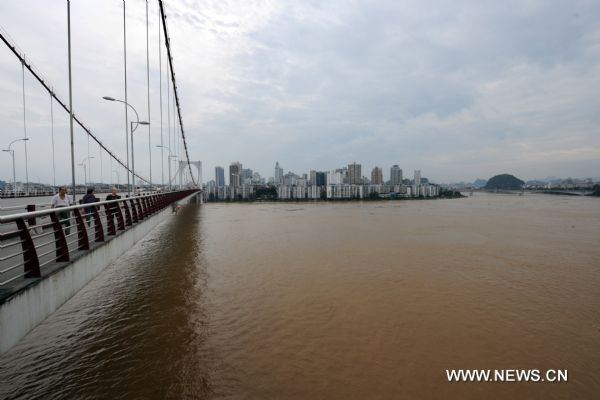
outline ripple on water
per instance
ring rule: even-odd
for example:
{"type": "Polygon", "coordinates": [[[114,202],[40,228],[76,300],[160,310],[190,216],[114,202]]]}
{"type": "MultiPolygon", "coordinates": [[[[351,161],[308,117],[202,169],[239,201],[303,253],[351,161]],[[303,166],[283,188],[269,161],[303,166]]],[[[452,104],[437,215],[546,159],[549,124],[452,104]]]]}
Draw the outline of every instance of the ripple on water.
{"type": "Polygon", "coordinates": [[[600,360],[599,272],[597,267],[600,207],[586,199],[481,195],[462,200],[371,203],[308,203],[298,207],[277,203],[212,205],[193,208],[161,226],[112,265],[0,360],[0,398],[341,398],[461,398],[593,398],[600,389],[597,371],[600,360]],[[444,372],[447,368],[552,368],[569,369],[569,384],[448,384],[444,372]]]}

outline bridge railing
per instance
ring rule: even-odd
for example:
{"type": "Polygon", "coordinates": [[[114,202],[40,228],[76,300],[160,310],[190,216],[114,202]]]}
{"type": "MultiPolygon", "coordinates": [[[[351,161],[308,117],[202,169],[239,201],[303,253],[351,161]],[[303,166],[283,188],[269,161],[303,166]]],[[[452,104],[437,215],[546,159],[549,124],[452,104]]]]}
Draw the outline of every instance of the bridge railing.
{"type": "Polygon", "coordinates": [[[23,278],[38,278],[42,276],[44,269],[61,262],[68,262],[76,256],[97,246],[162,210],[198,191],[197,189],[154,194],[134,196],[135,197],[49,209],[0,216],[0,289],[13,285],[23,278]]]}

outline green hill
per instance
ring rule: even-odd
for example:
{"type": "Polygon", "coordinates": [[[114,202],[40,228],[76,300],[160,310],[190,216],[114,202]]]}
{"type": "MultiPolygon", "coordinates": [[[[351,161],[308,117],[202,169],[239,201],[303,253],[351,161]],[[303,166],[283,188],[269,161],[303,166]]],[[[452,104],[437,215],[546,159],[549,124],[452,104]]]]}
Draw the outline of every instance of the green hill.
{"type": "Polygon", "coordinates": [[[484,189],[493,190],[499,189],[504,190],[520,190],[525,182],[512,175],[508,174],[501,174],[493,177],[489,179],[484,189]]]}

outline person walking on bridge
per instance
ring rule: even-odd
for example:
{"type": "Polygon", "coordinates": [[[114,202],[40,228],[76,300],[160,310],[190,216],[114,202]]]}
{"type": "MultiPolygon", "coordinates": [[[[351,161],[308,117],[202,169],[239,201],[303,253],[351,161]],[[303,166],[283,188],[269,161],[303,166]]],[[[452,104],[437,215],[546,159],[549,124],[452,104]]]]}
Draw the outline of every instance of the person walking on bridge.
{"type": "MultiPolygon", "coordinates": [[[[121,196],[117,194],[117,190],[116,187],[113,187],[110,194],[106,196],[106,201],[115,200],[121,199],[121,196]]],[[[110,205],[110,209],[115,213],[120,206],[118,202],[110,205]]]]}
{"type": "MultiPolygon", "coordinates": [[[[67,188],[64,186],[59,186],[59,192],[55,195],[54,195],[51,201],[51,208],[56,208],[67,207],[71,205],[69,198],[67,195],[67,188]]],[[[61,221],[61,223],[65,228],[65,235],[70,235],[70,227],[71,223],[70,218],[70,211],[64,211],[56,213],[61,221]]]]}
{"type": "MultiPolygon", "coordinates": [[[[86,194],[80,201],[81,204],[85,204],[97,202],[100,200],[94,195],[94,188],[88,188],[86,194]]],[[[85,210],[85,215],[88,226],[91,226],[91,216],[93,211],[93,207],[86,207],[85,210]]]]}
{"type": "Polygon", "coordinates": [[[117,190],[116,187],[113,187],[110,194],[108,196],[107,194],[106,201],[113,200],[121,199],[121,196],[117,194],[117,190]]]}

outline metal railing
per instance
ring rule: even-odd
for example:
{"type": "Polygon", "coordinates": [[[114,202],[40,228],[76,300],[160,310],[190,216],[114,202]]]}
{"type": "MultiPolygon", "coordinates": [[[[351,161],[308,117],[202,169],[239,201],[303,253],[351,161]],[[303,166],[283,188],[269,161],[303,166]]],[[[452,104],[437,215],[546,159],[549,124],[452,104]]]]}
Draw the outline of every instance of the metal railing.
{"type": "Polygon", "coordinates": [[[88,251],[160,211],[198,191],[198,189],[191,189],[155,194],[134,196],[134,197],[49,209],[0,216],[0,289],[15,283],[23,278],[41,278],[44,268],[59,262],[69,262],[76,255],[88,251]]]}

